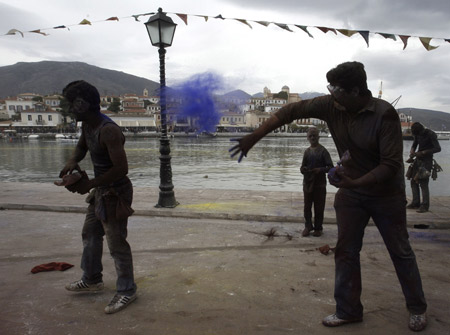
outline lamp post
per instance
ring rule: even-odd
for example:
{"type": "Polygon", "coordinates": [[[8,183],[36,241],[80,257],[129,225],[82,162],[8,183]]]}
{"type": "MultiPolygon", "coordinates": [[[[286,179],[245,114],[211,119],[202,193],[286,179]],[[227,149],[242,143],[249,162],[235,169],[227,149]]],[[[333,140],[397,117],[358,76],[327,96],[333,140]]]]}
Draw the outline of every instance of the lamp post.
{"type": "Polygon", "coordinates": [[[175,32],[176,24],[159,8],[157,14],[150,17],[148,21],[145,23],[152,45],[158,47],[160,63],[160,103],[161,125],[160,150],[160,184],[159,199],[156,207],[175,208],[179,203],[176,201],[173,189],[170,150],[170,142],[167,133],[167,121],[166,98],[165,71],[165,48],[171,46],[175,32]]]}

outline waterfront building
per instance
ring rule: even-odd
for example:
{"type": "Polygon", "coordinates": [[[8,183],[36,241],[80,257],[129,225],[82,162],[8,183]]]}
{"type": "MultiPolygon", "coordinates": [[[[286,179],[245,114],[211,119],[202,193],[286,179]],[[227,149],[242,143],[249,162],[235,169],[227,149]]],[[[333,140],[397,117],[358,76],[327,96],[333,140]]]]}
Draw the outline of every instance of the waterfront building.
{"type": "Polygon", "coordinates": [[[20,122],[14,122],[12,126],[16,128],[28,128],[29,131],[34,132],[50,132],[56,130],[57,127],[61,125],[73,122],[73,120],[68,116],[65,121],[60,111],[52,108],[44,103],[35,103],[33,108],[25,110],[20,113],[20,122]]]}
{"type": "Polygon", "coordinates": [[[22,111],[32,109],[35,102],[30,98],[27,96],[22,96],[18,95],[18,96],[5,99],[6,110],[7,110],[9,118],[13,119],[15,117],[19,115],[22,111]]]}

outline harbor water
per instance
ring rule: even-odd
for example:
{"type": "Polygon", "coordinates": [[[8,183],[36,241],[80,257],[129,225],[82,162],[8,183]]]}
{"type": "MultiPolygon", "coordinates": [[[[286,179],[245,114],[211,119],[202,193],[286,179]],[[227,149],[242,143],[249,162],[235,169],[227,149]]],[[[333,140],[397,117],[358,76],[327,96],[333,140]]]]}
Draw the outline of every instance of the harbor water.
{"type": "MultiPolygon", "coordinates": [[[[240,163],[230,157],[229,150],[233,144],[228,137],[201,138],[193,137],[176,137],[171,139],[171,147],[173,183],[175,188],[196,188],[272,191],[302,191],[302,177],[299,170],[303,153],[309,145],[305,137],[266,137],[259,142],[240,163]]],[[[59,172],[75,148],[76,140],[42,139],[35,140],[21,139],[13,141],[0,140],[0,178],[4,181],[50,183],[58,179],[59,172]]],[[[129,176],[135,186],[142,187],[158,187],[160,182],[159,175],[160,164],[159,157],[159,138],[127,138],[126,149],[129,165],[129,176]]],[[[434,156],[443,169],[436,181],[430,180],[431,196],[448,196],[450,181],[450,141],[440,141],[442,151],[434,156]]],[[[339,160],[332,138],[322,137],[319,142],[328,149],[335,164],[339,160]]],[[[80,165],[92,177],[94,173],[88,156],[80,165]]],[[[404,140],[404,156],[407,160],[412,142],[404,140]]],[[[328,192],[336,192],[336,188],[328,184],[328,192]]],[[[406,181],[407,194],[410,194],[409,181],[406,181]]]]}

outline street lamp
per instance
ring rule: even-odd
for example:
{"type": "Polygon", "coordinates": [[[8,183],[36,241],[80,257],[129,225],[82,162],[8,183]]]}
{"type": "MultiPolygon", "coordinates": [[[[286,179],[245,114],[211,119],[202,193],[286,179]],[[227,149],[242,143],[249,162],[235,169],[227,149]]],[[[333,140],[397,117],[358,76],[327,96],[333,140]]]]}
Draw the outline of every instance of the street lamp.
{"type": "Polygon", "coordinates": [[[167,133],[167,121],[166,98],[165,71],[165,48],[171,46],[175,32],[176,24],[159,8],[157,14],[150,17],[148,21],[145,23],[152,45],[159,48],[160,68],[160,103],[161,125],[160,150],[160,186],[159,199],[156,207],[175,208],[179,203],[176,201],[173,189],[170,150],[170,142],[167,133]]]}

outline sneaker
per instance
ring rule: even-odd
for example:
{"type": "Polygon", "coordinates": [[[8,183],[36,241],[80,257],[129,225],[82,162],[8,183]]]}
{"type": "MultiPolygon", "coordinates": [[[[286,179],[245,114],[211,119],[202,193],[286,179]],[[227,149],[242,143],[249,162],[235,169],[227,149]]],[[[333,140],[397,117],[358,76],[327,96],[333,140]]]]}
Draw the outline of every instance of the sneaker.
{"type": "Polygon", "coordinates": [[[305,227],[301,234],[304,238],[305,237],[309,236],[312,229],[310,229],[306,227],[305,227]]]}
{"type": "Polygon", "coordinates": [[[136,293],[131,296],[127,296],[118,294],[115,295],[111,301],[105,308],[105,313],[110,314],[115,313],[125,308],[126,307],[137,298],[137,297],[136,293]]]}
{"type": "Polygon", "coordinates": [[[417,209],[421,206],[420,205],[416,205],[411,203],[412,204],[407,205],[406,208],[407,209],[417,209]]]}
{"type": "Polygon", "coordinates": [[[82,280],[79,280],[66,285],[65,288],[69,291],[79,292],[88,291],[94,292],[103,290],[104,286],[104,282],[100,282],[95,284],[88,284],[82,280]]]}
{"type": "Polygon", "coordinates": [[[323,325],[324,325],[328,327],[335,327],[350,323],[362,322],[362,318],[352,319],[346,320],[348,319],[341,319],[334,314],[333,314],[326,317],[322,320],[323,325]]]}
{"type": "Polygon", "coordinates": [[[422,313],[424,314],[420,314],[414,315],[416,314],[410,314],[409,324],[409,328],[414,331],[421,331],[426,328],[427,324],[427,318],[426,313],[422,313]]]}
{"type": "Polygon", "coordinates": [[[416,212],[419,213],[423,213],[428,212],[428,209],[424,207],[421,206],[416,212]]]}
{"type": "Polygon", "coordinates": [[[320,237],[322,234],[322,230],[315,230],[312,235],[315,237],[320,237]]]}

